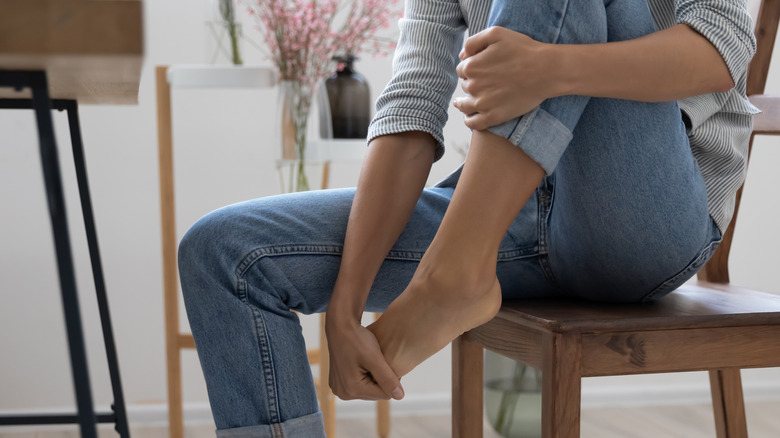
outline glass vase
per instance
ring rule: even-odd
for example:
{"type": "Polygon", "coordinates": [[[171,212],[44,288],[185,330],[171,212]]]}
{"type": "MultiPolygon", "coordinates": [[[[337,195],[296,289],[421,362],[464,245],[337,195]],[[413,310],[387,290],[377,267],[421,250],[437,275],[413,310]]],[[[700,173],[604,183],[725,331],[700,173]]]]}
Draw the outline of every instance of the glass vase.
{"type": "MultiPolygon", "coordinates": [[[[277,117],[277,164],[280,169],[284,167],[288,168],[287,184],[282,181],[283,188],[288,192],[306,191],[311,189],[306,170],[312,156],[316,160],[321,159],[316,150],[306,150],[316,146],[312,140],[317,140],[316,124],[312,130],[311,121],[315,119],[312,113],[316,102],[318,109],[315,113],[318,117],[320,125],[330,124],[330,118],[327,101],[327,96],[322,87],[295,80],[281,80],[279,86],[277,117]]],[[[330,129],[329,125],[320,136],[324,138],[330,138],[330,129]]]]}
{"type": "Polygon", "coordinates": [[[517,362],[486,350],[485,363],[485,390],[484,401],[489,422],[497,433],[504,437],[511,438],[541,438],[541,423],[542,407],[541,402],[542,380],[541,371],[523,363],[517,362]]]}
{"type": "Polygon", "coordinates": [[[362,139],[366,138],[369,124],[371,120],[370,95],[369,85],[364,77],[354,69],[353,64],[357,58],[353,55],[348,55],[333,57],[339,66],[337,72],[325,81],[332,120],[332,132],[333,138],[362,139]]]}

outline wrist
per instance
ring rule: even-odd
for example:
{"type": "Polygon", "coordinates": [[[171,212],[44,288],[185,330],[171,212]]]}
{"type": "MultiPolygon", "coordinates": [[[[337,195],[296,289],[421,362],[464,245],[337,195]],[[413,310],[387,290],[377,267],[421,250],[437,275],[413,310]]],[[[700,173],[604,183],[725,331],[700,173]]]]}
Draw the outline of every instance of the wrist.
{"type": "Polygon", "coordinates": [[[547,61],[549,66],[550,78],[549,84],[550,88],[550,97],[555,97],[567,95],[580,95],[581,82],[585,76],[586,66],[583,60],[582,51],[576,48],[584,49],[585,45],[564,45],[544,44],[543,51],[543,56],[547,61]]]}
{"type": "Polygon", "coordinates": [[[354,283],[350,283],[353,287],[349,287],[342,286],[341,275],[334,286],[334,290],[329,303],[327,311],[327,322],[332,320],[336,323],[355,323],[360,324],[367,297],[367,291],[370,290],[370,284],[364,288],[356,289],[354,283]]]}
{"type": "Polygon", "coordinates": [[[360,318],[355,318],[355,314],[350,310],[336,306],[331,302],[326,313],[325,328],[326,332],[330,333],[337,332],[342,332],[346,330],[351,330],[362,325],[360,318]]]}

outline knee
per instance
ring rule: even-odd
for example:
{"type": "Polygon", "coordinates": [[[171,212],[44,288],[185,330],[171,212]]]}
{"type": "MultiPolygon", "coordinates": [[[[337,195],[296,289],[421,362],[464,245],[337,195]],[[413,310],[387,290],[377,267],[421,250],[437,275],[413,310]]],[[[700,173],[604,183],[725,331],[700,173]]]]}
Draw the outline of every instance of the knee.
{"type": "Polygon", "coordinates": [[[231,225],[232,218],[222,209],[207,214],[192,225],[182,238],[178,247],[178,263],[182,288],[186,297],[188,290],[188,285],[193,282],[202,282],[204,276],[226,275],[230,269],[229,265],[231,240],[231,225]]]}
{"type": "Polygon", "coordinates": [[[547,0],[531,2],[521,2],[506,0],[493,0],[488,26],[500,26],[526,35],[540,42],[555,44],[576,44],[599,43],[607,41],[607,25],[606,12],[603,0],[547,0]]]}

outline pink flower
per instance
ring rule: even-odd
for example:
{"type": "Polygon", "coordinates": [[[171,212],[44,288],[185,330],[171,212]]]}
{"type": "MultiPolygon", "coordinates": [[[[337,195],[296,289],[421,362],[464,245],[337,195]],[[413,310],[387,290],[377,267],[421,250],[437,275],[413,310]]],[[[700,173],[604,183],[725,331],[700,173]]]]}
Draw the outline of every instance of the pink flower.
{"type": "Polygon", "coordinates": [[[376,36],[377,30],[389,28],[391,17],[397,16],[396,4],[398,0],[244,0],[248,13],[256,19],[259,29],[282,79],[298,81],[313,88],[317,82],[330,74],[332,70],[332,56],[341,53],[358,54],[363,51],[373,55],[384,55],[395,48],[395,40],[376,36]]]}

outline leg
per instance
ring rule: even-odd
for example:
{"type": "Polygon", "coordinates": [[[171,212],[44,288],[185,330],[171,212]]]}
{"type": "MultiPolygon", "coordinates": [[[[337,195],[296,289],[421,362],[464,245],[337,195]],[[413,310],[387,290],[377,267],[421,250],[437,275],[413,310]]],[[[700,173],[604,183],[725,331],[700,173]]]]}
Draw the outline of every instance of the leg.
{"type": "MultiPolygon", "coordinates": [[[[390,400],[379,400],[376,407],[377,421],[377,433],[380,438],[389,438],[391,427],[390,404],[390,400]]],[[[377,319],[382,315],[379,313],[376,313],[373,319],[377,319]]]]}
{"type": "Polygon", "coordinates": [[[740,369],[722,369],[709,371],[717,438],[748,438],[747,428],[740,372],[740,369]]]}
{"type": "Polygon", "coordinates": [[[181,359],[180,350],[182,346],[180,342],[178,289],[176,261],[176,241],[173,160],[171,94],[170,85],[167,80],[167,66],[156,66],[156,83],[157,105],[160,196],[162,257],[163,265],[163,283],[166,347],[167,383],[169,434],[170,438],[184,438],[181,374],[181,359]]]}
{"type": "MultiPolygon", "coordinates": [[[[244,431],[262,436],[271,436],[283,429],[288,436],[323,436],[324,432],[298,319],[290,309],[305,313],[321,312],[326,309],[338,271],[341,249],[354,190],[330,190],[291,194],[242,203],[219,210],[200,220],[184,237],[180,246],[180,271],[187,312],[196,342],[219,434],[244,431]]],[[[374,283],[367,305],[369,311],[382,310],[401,292],[411,277],[446,209],[452,193],[452,189],[427,189],[421,198],[407,228],[389,254],[374,283]]]]}
{"type": "MultiPolygon", "coordinates": [[[[499,309],[501,302],[501,288],[495,272],[499,243],[507,230],[540,182],[545,170],[551,172],[572,136],[571,132],[588,100],[583,96],[551,99],[535,110],[519,119],[499,126],[489,132],[474,132],[469,153],[450,206],[439,230],[407,290],[389,307],[380,320],[370,327],[376,336],[389,363],[398,375],[402,376],[464,332],[490,320],[499,309]]],[[[490,22],[527,34],[536,39],[553,43],[591,42],[606,41],[607,29],[603,0],[557,1],[493,2],[490,22]]]]}
{"type": "Polygon", "coordinates": [[[45,72],[32,72],[28,74],[33,96],[33,101],[39,133],[41,156],[49,209],[53,229],[63,303],[65,315],[73,376],[79,415],[79,421],[82,437],[96,437],[96,421],[92,399],[80,313],[78,303],[61,179],[51,113],[51,104],[45,72]]]}
{"type": "Polygon", "coordinates": [[[581,341],[578,335],[567,335],[551,334],[546,336],[543,356],[542,425],[542,437],[547,438],[580,438],[580,416],[581,382],[580,366],[581,362],[581,341]]]}
{"type": "Polygon", "coordinates": [[[93,274],[108,365],[114,399],[112,406],[116,416],[116,430],[122,438],[130,437],[118,364],[117,353],[113,334],[102,266],[96,232],[87,175],[78,115],[77,101],[69,101],[66,106],[68,115],[69,127],[81,203],[93,274]]]}
{"type": "Polygon", "coordinates": [[[481,438],[483,430],[483,350],[480,345],[470,341],[465,334],[454,339],[452,355],[453,360],[452,369],[452,418],[453,438],[481,438]]]}
{"type": "MultiPolygon", "coordinates": [[[[571,143],[561,158],[554,175],[548,179],[553,186],[554,197],[545,239],[553,278],[560,288],[570,294],[593,300],[635,302],[659,297],[673,290],[696,272],[712,253],[721,236],[708,214],[705,185],[690,147],[679,108],[676,103],[647,103],[610,99],[591,98],[581,116],[571,143]]],[[[610,41],[636,37],[634,29],[652,31],[653,23],[645,1],[610,2],[607,8],[610,41]]]]}

